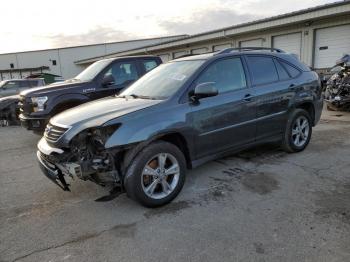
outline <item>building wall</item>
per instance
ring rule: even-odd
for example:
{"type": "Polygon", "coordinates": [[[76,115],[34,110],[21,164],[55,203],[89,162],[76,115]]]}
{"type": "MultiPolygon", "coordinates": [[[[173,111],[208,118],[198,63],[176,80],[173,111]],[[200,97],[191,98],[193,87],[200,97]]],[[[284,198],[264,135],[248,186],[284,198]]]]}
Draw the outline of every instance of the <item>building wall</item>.
{"type": "MultiPolygon", "coordinates": [[[[179,38],[179,36],[173,36],[175,37],[170,37],[154,39],[148,39],[114,43],[101,44],[86,46],[35,51],[6,54],[0,54],[0,70],[6,70],[10,69],[10,64],[14,63],[14,69],[33,68],[44,66],[48,66],[51,69],[43,71],[53,74],[61,76],[65,79],[68,79],[73,77],[80,73],[86,66],[77,65],[73,62],[80,60],[104,55],[115,52],[119,52],[136,48],[148,45],[155,44],[179,38]],[[53,60],[56,60],[56,65],[53,65],[53,60]]],[[[10,73],[2,73],[2,79],[21,78],[21,75],[17,72],[10,73]]],[[[31,71],[21,72],[22,77],[29,75],[31,71]]]]}
{"type": "MultiPolygon", "coordinates": [[[[301,44],[300,59],[309,66],[313,67],[314,63],[314,43],[315,31],[318,29],[347,24],[350,24],[350,15],[335,17],[314,21],[310,24],[306,23],[285,26],[281,26],[262,31],[257,31],[249,33],[222,37],[218,37],[217,39],[203,40],[199,42],[165,49],[155,50],[149,53],[156,55],[161,55],[161,57],[169,57],[169,60],[176,58],[180,54],[191,54],[195,50],[208,50],[207,52],[217,51],[222,45],[222,48],[233,47],[240,47],[240,42],[258,39],[263,39],[262,46],[265,47],[271,47],[274,36],[296,33],[301,33],[301,44]]],[[[339,54],[340,57],[343,54],[339,54]]]]}

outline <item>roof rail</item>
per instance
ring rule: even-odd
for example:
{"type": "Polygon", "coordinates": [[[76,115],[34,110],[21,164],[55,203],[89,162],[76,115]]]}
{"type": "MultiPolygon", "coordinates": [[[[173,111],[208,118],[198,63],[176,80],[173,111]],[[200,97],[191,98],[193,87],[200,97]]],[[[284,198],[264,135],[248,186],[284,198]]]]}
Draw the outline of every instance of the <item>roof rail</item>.
{"type": "Polygon", "coordinates": [[[243,51],[257,51],[261,50],[280,53],[286,53],[282,50],[277,48],[261,47],[240,47],[238,48],[227,48],[217,52],[216,55],[221,54],[225,54],[230,53],[236,51],[238,52],[243,51]]]}

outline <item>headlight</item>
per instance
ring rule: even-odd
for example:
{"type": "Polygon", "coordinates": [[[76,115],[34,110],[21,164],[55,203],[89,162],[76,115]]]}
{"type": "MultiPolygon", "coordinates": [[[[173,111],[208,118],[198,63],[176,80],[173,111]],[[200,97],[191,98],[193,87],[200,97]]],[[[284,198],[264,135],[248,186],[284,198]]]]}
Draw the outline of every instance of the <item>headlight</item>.
{"type": "Polygon", "coordinates": [[[34,104],[34,112],[42,111],[44,110],[44,106],[46,102],[48,99],[47,95],[42,97],[32,97],[31,99],[34,104]]]}

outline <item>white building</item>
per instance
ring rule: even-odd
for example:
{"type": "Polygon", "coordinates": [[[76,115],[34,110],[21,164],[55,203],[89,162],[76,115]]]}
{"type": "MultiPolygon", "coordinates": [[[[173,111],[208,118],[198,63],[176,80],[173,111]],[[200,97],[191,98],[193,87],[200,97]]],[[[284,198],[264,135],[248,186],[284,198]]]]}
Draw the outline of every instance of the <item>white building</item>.
{"type": "Polygon", "coordinates": [[[350,1],[347,0],[324,5],[237,25],[190,36],[184,35],[103,44],[44,50],[28,52],[5,54],[0,55],[0,79],[17,78],[24,77],[32,72],[38,72],[42,71],[61,76],[65,79],[75,76],[87,66],[97,60],[109,57],[148,54],[159,55],[164,62],[188,54],[198,54],[220,50],[225,48],[254,46],[279,48],[298,55],[303,62],[319,71],[332,67],[337,59],[346,53],[350,53],[350,1]]]}
{"type": "MultiPolygon", "coordinates": [[[[281,15],[216,30],[186,37],[175,40],[162,43],[111,54],[107,57],[121,56],[143,54],[152,54],[161,56],[164,62],[187,54],[198,54],[215,51],[231,47],[246,47],[250,46],[259,47],[272,47],[279,48],[298,55],[300,59],[308,65],[320,71],[327,69],[333,66],[336,60],[346,53],[350,53],[350,1],[341,1],[281,15]]],[[[99,57],[74,61],[79,65],[85,65],[100,59],[99,57]]]]}
{"type": "Polygon", "coordinates": [[[75,76],[82,71],[86,67],[74,63],[75,61],[96,56],[102,57],[108,54],[142,47],[154,44],[158,44],[167,41],[183,38],[185,36],[173,36],[118,42],[108,43],[62,48],[42,50],[24,52],[0,54],[0,80],[18,78],[23,78],[33,73],[37,73],[44,72],[60,76],[65,79],[75,76]]]}

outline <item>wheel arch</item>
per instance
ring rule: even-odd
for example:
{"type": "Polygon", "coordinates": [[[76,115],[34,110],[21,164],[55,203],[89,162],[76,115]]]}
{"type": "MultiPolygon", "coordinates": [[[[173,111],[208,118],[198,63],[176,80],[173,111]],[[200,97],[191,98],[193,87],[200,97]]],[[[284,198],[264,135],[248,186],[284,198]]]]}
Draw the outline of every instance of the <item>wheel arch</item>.
{"type": "Polygon", "coordinates": [[[169,132],[156,135],[147,140],[137,143],[131,147],[125,149],[119,152],[119,156],[123,163],[122,168],[122,172],[125,173],[125,172],[132,161],[140,151],[142,151],[145,147],[154,142],[159,141],[164,141],[172,144],[179,148],[184,155],[186,162],[187,168],[192,169],[192,155],[187,141],[184,135],[178,132],[169,132]]]}
{"type": "Polygon", "coordinates": [[[85,103],[89,101],[89,98],[85,96],[81,95],[75,95],[71,96],[71,94],[69,97],[65,96],[61,96],[56,99],[52,108],[51,113],[52,111],[51,115],[53,116],[59,113],[71,108],[79,105],[83,103],[85,103]]]}
{"type": "Polygon", "coordinates": [[[296,105],[295,108],[298,109],[303,109],[308,112],[310,116],[312,121],[312,125],[314,126],[315,124],[315,107],[313,103],[309,101],[307,101],[296,105]]]}
{"type": "Polygon", "coordinates": [[[171,132],[156,137],[156,138],[151,141],[165,141],[174,145],[178,147],[184,155],[186,162],[187,168],[192,168],[191,155],[188,145],[188,144],[185,138],[181,133],[175,132],[171,132]]]}

